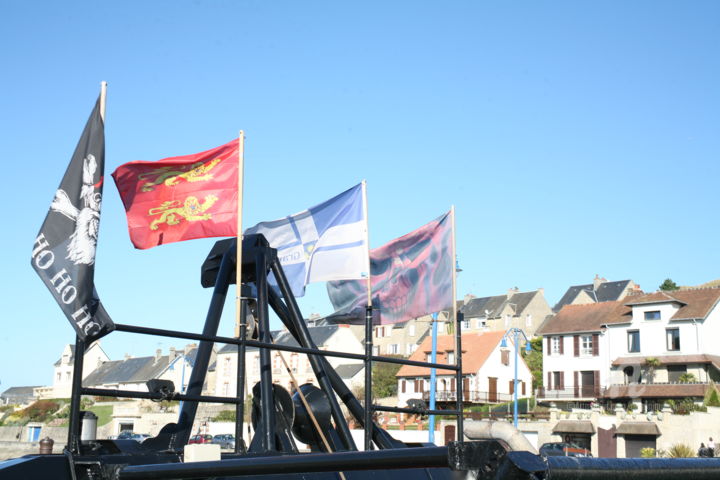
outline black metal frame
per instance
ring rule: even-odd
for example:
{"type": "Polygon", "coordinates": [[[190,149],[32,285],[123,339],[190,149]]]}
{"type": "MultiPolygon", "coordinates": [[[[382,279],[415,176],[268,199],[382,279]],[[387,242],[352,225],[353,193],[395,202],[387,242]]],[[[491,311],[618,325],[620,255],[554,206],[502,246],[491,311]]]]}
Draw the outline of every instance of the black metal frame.
{"type": "Polygon", "coordinates": [[[217,243],[206,262],[219,261],[213,292],[202,334],[121,324],[116,324],[116,331],[194,340],[200,342],[186,393],[167,394],[105,389],[86,388],[82,386],[82,372],[85,343],[81,338],[76,339],[67,452],[72,455],[81,452],[80,400],[82,395],[90,395],[161,400],[183,400],[178,423],[165,433],[168,424],[153,441],[159,450],[176,450],[188,443],[199,402],[236,404],[236,452],[245,452],[246,448],[242,441],[243,417],[244,412],[245,350],[249,345],[260,349],[262,430],[261,447],[266,452],[274,452],[275,413],[272,382],[270,351],[275,350],[303,353],[307,355],[321,389],[327,394],[333,419],[344,450],[352,451],[357,449],[336,397],[343,401],[350,412],[365,429],[365,450],[371,450],[373,441],[381,449],[405,446],[373,423],[372,418],[374,411],[388,411],[410,413],[456,415],[458,441],[463,439],[462,395],[458,395],[455,410],[404,409],[372,405],[372,362],[384,362],[455,371],[458,388],[462,388],[461,313],[455,320],[457,361],[455,365],[420,362],[372,355],[372,307],[366,309],[365,354],[319,350],[312,340],[276,254],[262,235],[249,235],[243,240],[242,277],[244,289],[241,299],[240,329],[238,338],[218,336],[217,332],[229,285],[234,283],[237,241],[222,241],[217,243]],[[214,342],[238,345],[238,365],[236,397],[215,397],[201,394],[214,342]],[[363,360],[365,368],[365,409],[358,401],[327,361],[326,356],[363,360]],[[300,346],[296,347],[273,344],[270,335],[268,306],[272,308],[300,346]],[[247,339],[246,311],[249,297],[246,287],[250,283],[255,283],[259,341],[247,339]],[[275,276],[280,294],[268,286],[268,276],[271,272],[275,276]],[[218,255],[218,248],[225,251],[218,255]]]}

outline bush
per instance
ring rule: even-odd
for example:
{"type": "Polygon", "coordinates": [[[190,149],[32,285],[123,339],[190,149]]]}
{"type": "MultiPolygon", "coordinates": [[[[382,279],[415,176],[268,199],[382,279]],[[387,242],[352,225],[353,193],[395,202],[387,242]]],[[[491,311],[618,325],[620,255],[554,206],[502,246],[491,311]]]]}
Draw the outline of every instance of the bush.
{"type": "Polygon", "coordinates": [[[656,456],[656,451],[654,448],[650,447],[645,447],[647,448],[642,448],[640,452],[640,457],[643,458],[655,458],[656,456]]]}
{"type": "Polygon", "coordinates": [[[684,373],[678,377],[678,382],[681,383],[693,383],[697,382],[697,380],[694,374],[690,373],[684,373]]]}
{"type": "Polygon", "coordinates": [[[707,408],[703,405],[704,406],[697,406],[691,398],[686,398],[681,400],[673,400],[671,399],[667,401],[668,405],[672,408],[674,414],[683,415],[687,415],[691,412],[695,411],[706,412],[707,408]]]}
{"type": "Polygon", "coordinates": [[[695,457],[695,452],[693,448],[686,444],[680,443],[672,445],[665,455],[670,458],[686,458],[695,457]]]}
{"type": "Polygon", "coordinates": [[[220,412],[212,420],[216,422],[236,422],[236,411],[232,410],[224,410],[220,412]]]}
{"type": "Polygon", "coordinates": [[[720,399],[717,390],[713,388],[707,398],[704,404],[707,406],[718,407],[720,407],[720,399]]]}
{"type": "Polygon", "coordinates": [[[43,422],[50,417],[52,413],[59,409],[59,405],[57,402],[50,400],[38,400],[26,408],[15,414],[19,417],[27,419],[27,421],[36,422],[43,422]]]}

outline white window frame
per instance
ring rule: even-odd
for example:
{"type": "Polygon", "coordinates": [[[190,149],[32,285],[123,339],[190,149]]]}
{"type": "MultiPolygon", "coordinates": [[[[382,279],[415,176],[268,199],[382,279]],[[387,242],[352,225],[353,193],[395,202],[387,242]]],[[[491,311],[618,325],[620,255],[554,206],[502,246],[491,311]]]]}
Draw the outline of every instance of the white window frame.
{"type": "Polygon", "coordinates": [[[552,338],[551,336],[551,350],[550,354],[553,355],[560,355],[560,342],[562,341],[562,337],[557,336],[553,336],[552,338]]]}
{"type": "Polygon", "coordinates": [[[593,335],[580,335],[580,356],[589,356],[593,355],[593,335]]]}
{"type": "Polygon", "coordinates": [[[448,361],[447,363],[451,365],[455,364],[455,352],[453,351],[448,351],[447,353],[447,357],[448,361]]]}

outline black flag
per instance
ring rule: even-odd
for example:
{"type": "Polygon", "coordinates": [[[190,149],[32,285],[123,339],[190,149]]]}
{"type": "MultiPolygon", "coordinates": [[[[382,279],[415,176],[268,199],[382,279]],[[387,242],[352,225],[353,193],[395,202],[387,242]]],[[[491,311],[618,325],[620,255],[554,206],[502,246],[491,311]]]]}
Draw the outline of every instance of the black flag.
{"type": "Polygon", "coordinates": [[[33,246],[31,264],[49,289],[81,339],[89,343],[114,330],[114,324],[100,302],[94,287],[94,266],[101,207],[105,150],[104,127],[98,99],[51,205],[47,215],[33,246]]]}

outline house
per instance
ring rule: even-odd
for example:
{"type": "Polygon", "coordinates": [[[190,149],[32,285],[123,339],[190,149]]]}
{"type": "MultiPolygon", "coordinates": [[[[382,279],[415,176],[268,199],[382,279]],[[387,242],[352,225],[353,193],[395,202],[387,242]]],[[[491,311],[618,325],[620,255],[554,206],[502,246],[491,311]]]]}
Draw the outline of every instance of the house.
{"type": "Polygon", "coordinates": [[[544,386],[538,390],[538,399],[550,399],[563,402],[594,401],[599,397],[601,387],[608,384],[609,368],[609,355],[606,335],[604,335],[605,325],[623,313],[627,309],[620,301],[572,305],[566,305],[554,316],[549,318],[536,333],[543,336],[543,378],[544,386]]]}
{"type": "Polygon", "coordinates": [[[0,396],[0,405],[27,405],[32,403],[36,400],[34,390],[41,387],[27,386],[21,386],[19,387],[11,387],[4,391],[0,396]]]}
{"type": "MultiPolygon", "coordinates": [[[[70,398],[71,392],[75,355],[75,345],[71,344],[66,344],[62,352],[61,357],[53,364],[53,381],[52,386],[37,387],[35,391],[36,396],[41,399],[54,398],[70,398]]],[[[96,341],[87,348],[83,357],[83,380],[94,370],[100,366],[103,362],[107,362],[110,359],[100,346],[100,341],[96,341]]]]}
{"type": "Polygon", "coordinates": [[[83,379],[83,386],[89,388],[141,391],[147,391],[146,381],[153,379],[159,379],[170,380],[174,383],[176,392],[181,392],[185,390],[189,381],[195,361],[197,350],[197,344],[189,344],[183,349],[179,351],[171,347],[167,355],[162,355],[162,350],[158,349],[154,356],[142,357],[132,357],[128,355],[122,360],[104,362],[83,379]]]}
{"type": "Polygon", "coordinates": [[[720,380],[720,349],[712,342],[720,332],[720,288],[707,288],[629,295],[620,301],[564,306],[557,315],[545,323],[539,332],[544,337],[543,366],[544,387],[538,392],[538,399],[572,402],[632,403],[648,411],[658,411],[668,399],[691,398],[700,403],[713,382],[720,380]]]}
{"type": "MultiPolygon", "coordinates": [[[[432,317],[429,315],[418,318],[411,319],[406,321],[393,324],[377,325],[373,327],[373,354],[385,356],[401,356],[406,358],[416,351],[419,345],[422,341],[429,333],[432,325],[432,317]]],[[[442,320],[439,315],[439,322],[446,318],[446,314],[442,313],[442,320]]]]}
{"type": "Polygon", "coordinates": [[[537,329],[552,311],[544,296],[544,290],[541,288],[534,291],[520,292],[517,287],[509,290],[505,295],[477,298],[467,297],[461,310],[464,315],[463,331],[504,331],[512,327],[521,329],[530,337],[534,336],[537,329]]]}
{"type": "Polygon", "coordinates": [[[570,286],[565,293],[553,308],[553,312],[558,312],[566,305],[571,305],[597,303],[620,300],[630,293],[641,293],[640,286],[636,284],[631,280],[626,280],[610,282],[596,275],[592,284],[570,286]]]}
{"type": "MultiPolygon", "coordinates": [[[[271,351],[271,370],[273,382],[282,386],[292,393],[294,380],[300,384],[309,383],[318,384],[308,358],[304,353],[271,351]],[[292,377],[288,372],[288,367],[292,373],[292,377]]],[[[359,354],[364,354],[364,347],[348,326],[342,325],[324,325],[307,328],[312,339],[318,349],[359,354]]],[[[216,381],[215,396],[232,397],[237,393],[237,371],[238,349],[237,345],[227,345],[218,351],[216,365],[216,381]]],[[[345,382],[351,389],[362,377],[362,361],[328,356],[326,358],[332,367],[343,372],[345,382]],[[349,367],[360,365],[359,371],[349,367]]],[[[256,383],[260,381],[260,356],[259,349],[255,347],[247,347],[245,356],[246,372],[246,382],[245,395],[249,394],[256,383]]],[[[290,346],[300,346],[287,330],[270,332],[275,344],[290,346]]]]}
{"type": "MultiPolygon", "coordinates": [[[[475,332],[462,335],[462,392],[464,402],[480,404],[505,402],[511,400],[514,392],[514,371],[515,367],[512,341],[508,339],[506,348],[501,345],[504,332],[475,332]]],[[[430,388],[430,368],[409,365],[403,365],[396,375],[398,382],[398,406],[406,407],[408,400],[415,399],[429,400],[430,388]]],[[[457,398],[456,376],[454,371],[436,370],[436,401],[441,402],[455,402],[457,398]]],[[[443,335],[437,337],[437,355],[435,363],[446,364],[455,364],[455,337],[451,335],[443,335]]],[[[530,397],[532,376],[522,357],[518,355],[518,397],[530,397]]],[[[428,336],[415,353],[410,356],[410,360],[430,362],[432,338],[428,336]]]]}
{"type": "Polygon", "coordinates": [[[692,398],[699,404],[713,383],[720,381],[720,347],[715,343],[720,334],[720,287],[672,291],[625,297],[624,303],[627,310],[606,327],[609,359],[609,380],[607,388],[603,393],[603,398],[635,403],[650,411],[659,411],[666,399],[692,398]]]}

